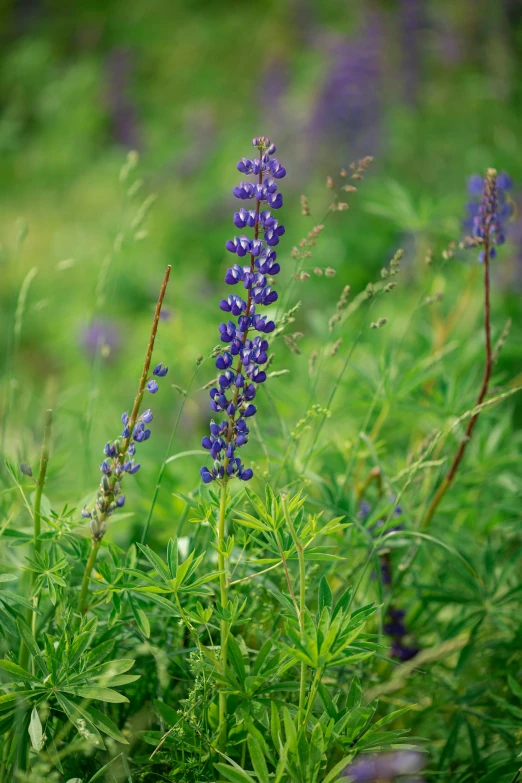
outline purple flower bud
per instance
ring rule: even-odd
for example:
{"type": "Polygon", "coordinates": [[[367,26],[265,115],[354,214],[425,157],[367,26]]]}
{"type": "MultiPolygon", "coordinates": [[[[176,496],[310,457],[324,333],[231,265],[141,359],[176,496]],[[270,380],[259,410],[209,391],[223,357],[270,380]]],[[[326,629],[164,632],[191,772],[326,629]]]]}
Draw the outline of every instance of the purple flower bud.
{"type": "Polygon", "coordinates": [[[19,467],[20,467],[20,469],[21,473],[27,476],[32,477],[33,473],[31,468],[28,464],[24,463],[21,463],[19,467]]]}
{"type": "Polygon", "coordinates": [[[122,494],[118,496],[118,497],[116,500],[116,505],[120,508],[124,506],[125,502],[125,496],[122,494]]]}
{"type": "Polygon", "coordinates": [[[146,387],[149,392],[153,394],[157,392],[159,388],[158,383],[154,380],[150,380],[146,385],[146,387]]]}
{"type": "Polygon", "coordinates": [[[110,463],[106,460],[104,460],[100,465],[100,469],[102,473],[109,476],[112,472],[112,467],[110,463]]]}
{"type": "Polygon", "coordinates": [[[145,423],[150,423],[153,419],[153,415],[151,410],[147,409],[142,415],[141,413],[141,420],[145,423]]]}
{"type": "Polygon", "coordinates": [[[206,467],[202,467],[200,470],[200,475],[204,483],[207,484],[211,483],[214,479],[214,477],[206,467]]]}
{"type": "Polygon", "coordinates": [[[159,363],[154,369],[152,374],[158,377],[163,377],[167,375],[168,371],[168,367],[163,365],[163,363],[159,363]]]}

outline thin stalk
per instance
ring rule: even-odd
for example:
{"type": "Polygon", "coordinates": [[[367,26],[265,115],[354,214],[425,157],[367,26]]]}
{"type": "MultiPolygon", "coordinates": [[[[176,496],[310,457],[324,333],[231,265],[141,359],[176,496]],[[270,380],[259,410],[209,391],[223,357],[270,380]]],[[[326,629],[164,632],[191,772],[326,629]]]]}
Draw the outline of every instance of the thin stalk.
{"type": "MultiPolygon", "coordinates": [[[[119,463],[123,465],[127,451],[133,436],[133,431],[139,415],[140,408],[148,379],[154,346],[163,302],[171,271],[171,265],[168,264],[164,277],[156,305],[151,331],[142,372],[132,410],[127,423],[129,433],[128,437],[123,440],[118,458],[119,463]]],[[[82,582],[78,607],[80,613],[85,613],[88,587],[90,577],[104,531],[102,529],[98,538],[93,537],[91,552],[87,562],[82,582]]],[[[114,487],[118,476],[114,473],[111,477],[111,487],[114,487]]],[[[106,519],[106,514],[102,521],[106,519]]]]}
{"type": "MultiPolygon", "coordinates": [[[[299,626],[302,638],[305,632],[304,623],[306,604],[306,578],[304,548],[295,529],[290,513],[288,503],[288,498],[286,495],[282,497],[282,503],[285,520],[289,529],[292,539],[296,548],[299,566],[299,626]]],[[[304,712],[306,699],[307,669],[306,665],[303,661],[301,664],[299,696],[299,711],[302,716],[304,712]]]]}
{"type": "Polygon", "coordinates": [[[306,727],[315,699],[322,675],[322,668],[317,668],[310,690],[308,698],[308,702],[306,710],[300,731],[305,731],[306,727]]]}
{"type": "MultiPolygon", "coordinates": [[[[228,483],[226,479],[222,481],[221,490],[218,529],[217,545],[220,591],[220,601],[222,610],[226,609],[228,602],[228,594],[225,557],[223,552],[225,544],[226,519],[227,489],[228,483]]],[[[226,694],[222,691],[219,692],[219,728],[218,735],[220,744],[225,744],[227,733],[227,701],[226,694]]],[[[229,624],[226,620],[221,620],[220,628],[221,660],[221,674],[225,678],[227,670],[227,653],[229,628],[229,624]]]]}
{"type": "MultiPolygon", "coordinates": [[[[42,444],[38,476],[36,482],[36,486],[33,510],[33,527],[34,531],[33,546],[33,559],[41,550],[41,543],[40,539],[41,529],[41,508],[42,496],[45,483],[49,456],[49,444],[52,421],[52,411],[47,409],[46,414],[42,444]]],[[[33,636],[36,631],[37,612],[39,599],[38,596],[33,596],[33,609],[28,609],[26,613],[26,623],[32,627],[33,636]]],[[[20,650],[20,665],[26,669],[29,656],[29,650],[23,641],[20,650]]],[[[32,595],[37,575],[32,570],[30,580],[30,595],[32,595]]]]}
{"type": "Polygon", "coordinates": [[[81,587],[78,608],[80,613],[83,614],[87,611],[86,602],[90,578],[96,559],[99,548],[102,541],[93,539],[90,554],[85,569],[81,587]]]}
{"type": "MultiPolygon", "coordinates": [[[[484,241],[484,322],[485,344],[485,363],[483,379],[475,406],[481,406],[487,394],[493,366],[493,356],[491,340],[491,315],[490,292],[490,234],[488,229],[484,241]]],[[[420,528],[424,529],[429,525],[442,499],[452,483],[464,456],[467,447],[470,441],[480,413],[479,411],[469,419],[464,437],[459,446],[449,469],[433,498],[423,519],[420,528]]]]}

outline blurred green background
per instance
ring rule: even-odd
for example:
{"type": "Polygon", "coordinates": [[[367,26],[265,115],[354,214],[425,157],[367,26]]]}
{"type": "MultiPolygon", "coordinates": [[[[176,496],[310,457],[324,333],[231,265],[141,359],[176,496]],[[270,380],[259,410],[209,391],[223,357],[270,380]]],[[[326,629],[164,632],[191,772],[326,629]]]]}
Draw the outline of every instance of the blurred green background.
{"type": "MultiPolygon", "coordinates": [[[[405,252],[400,286],[374,314],[389,318],[385,329],[366,332],[337,400],[328,435],[342,445],[360,430],[363,407],[378,387],[383,360],[391,382],[407,372],[411,357],[427,355],[437,346],[437,324],[454,321],[442,341],[451,340],[448,363],[437,368],[442,387],[451,373],[460,373],[468,397],[424,398],[413,435],[399,427],[408,399],[397,402],[388,433],[397,443],[396,467],[401,468],[407,451],[447,415],[463,412],[471,401],[482,350],[480,270],[473,254],[460,253],[439,272],[427,267],[426,252],[433,246],[436,260],[448,242],[462,238],[469,176],[491,166],[512,175],[512,201],[522,202],[522,3],[517,0],[437,0],[216,2],[212,0],[88,1],[71,5],[59,0],[4,0],[0,12],[0,259],[1,449],[9,458],[36,462],[45,407],[55,409],[54,446],[47,491],[57,507],[66,500],[77,506],[96,485],[103,444],[118,433],[120,413],[131,406],[143,360],[155,299],[167,263],[174,267],[155,356],[169,365],[170,374],[151,403],[155,414],[153,437],[139,452],[143,468],[130,491],[135,524],[148,506],[155,478],[183,397],[171,384],[187,388],[198,354],[206,355],[218,341],[219,299],[228,293],[222,279],[230,262],[223,244],[234,233],[232,188],[241,178],[234,165],[250,151],[251,136],[262,134],[274,139],[289,176],[280,184],[286,201],[281,216],[288,230],[280,246],[282,290],[292,281],[291,249],[322,217],[330,201],[325,179],[364,154],[376,160],[346,212],[331,214],[310,266],[335,268],[336,277],[314,276],[292,286],[289,302],[303,301],[294,328],[304,333],[298,356],[281,342],[273,367],[291,372],[272,381],[270,390],[289,429],[306,411],[313,393],[307,376],[310,352],[330,338],[326,324],[346,283],[356,295],[401,246],[405,252]],[[414,309],[437,291],[445,297],[413,323],[409,319],[414,309]],[[123,179],[120,173],[129,151],[138,150],[139,162],[123,179]],[[309,198],[312,216],[301,215],[300,194],[309,198]]],[[[494,270],[493,320],[496,337],[510,316],[514,323],[497,371],[503,383],[516,383],[521,357],[522,220],[516,209],[494,270]]],[[[186,403],[173,450],[197,449],[209,417],[207,392],[195,392],[214,376],[210,361],[201,366],[186,403]]],[[[169,525],[173,492],[197,488],[201,461],[197,456],[171,464],[157,514],[169,525]]],[[[282,434],[268,400],[262,399],[259,421],[276,456],[282,434]]],[[[346,353],[361,324],[355,319],[342,329],[346,353]]],[[[253,438],[246,462],[263,458],[261,447],[253,438]]],[[[325,370],[322,378],[323,402],[335,370],[325,370]]]]}

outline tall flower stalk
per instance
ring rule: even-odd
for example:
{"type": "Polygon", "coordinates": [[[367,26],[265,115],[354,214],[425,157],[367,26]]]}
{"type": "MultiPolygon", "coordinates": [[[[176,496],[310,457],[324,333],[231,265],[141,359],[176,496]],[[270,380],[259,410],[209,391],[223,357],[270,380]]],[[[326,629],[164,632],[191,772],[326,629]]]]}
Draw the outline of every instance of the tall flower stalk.
{"type": "Polygon", "coordinates": [[[82,510],[82,516],[89,519],[92,539],[91,549],[83,577],[78,607],[81,614],[87,610],[86,604],[89,582],[102,539],[106,531],[109,518],[117,508],[123,507],[125,503],[125,496],[122,491],[122,483],[126,473],[132,475],[137,474],[141,464],[133,462],[136,451],[136,445],[149,439],[151,431],[147,426],[154,418],[150,408],[139,414],[145,391],[155,395],[159,388],[156,378],[164,377],[169,369],[161,363],[156,366],[150,375],[151,361],[163,302],[171,270],[170,264],[166,271],[157,302],[142,373],[133,406],[130,415],[125,411],[122,415],[123,429],[119,438],[106,444],[104,451],[105,458],[100,465],[102,476],[94,508],[82,510]]]}
{"type": "MultiPolygon", "coordinates": [[[[268,306],[277,300],[279,294],[271,288],[271,279],[281,271],[274,250],[285,230],[271,212],[283,206],[283,199],[277,188],[277,181],[286,175],[286,170],[274,156],[276,148],[267,137],[258,137],[252,142],[259,156],[253,159],[241,158],[236,167],[242,174],[255,176],[255,183],[242,182],[232,190],[238,200],[255,202],[255,208],[250,210],[243,208],[234,213],[234,224],[238,229],[253,228],[253,237],[241,235],[227,241],[225,249],[241,258],[247,257],[250,261],[245,265],[235,264],[226,271],[225,282],[230,285],[242,283],[246,293],[245,299],[235,293],[220,301],[221,310],[238,318],[219,325],[220,339],[227,347],[217,355],[216,366],[220,373],[217,386],[210,389],[210,407],[216,413],[225,415],[220,423],[210,422],[210,435],[203,438],[202,446],[210,452],[213,462],[211,467],[202,466],[200,474],[204,483],[219,482],[221,489],[217,538],[218,564],[220,575],[220,603],[225,610],[228,600],[225,547],[227,496],[228,482],[235,477],[247,482],[253,475],[252,468],[245,468],[235,451],[247,443],[249,432],[247,420],[256,414],[256,407],[253,403],[258,385],[266,381],[267,376],[262,367],[268,360],[268,342],[264,336],[274,331],[275,323],[257,311],[259,306],[268,306]]],[[[225,676],[227,668],[227,644],[230,623],[221,620],[221,673],[225,676]]],[[[222,742],[226,736],[226,694],[219,693],[219,735],[222,742]]]]}
{"type": "MultiPolygon", "coordinates": [[[[503,219],[506,215],[504,199],[499,202],[497,177],[496,169],[488,169],[483,182],[480,206],[470,205],[473,236],[464,241],[465,246],[480,246],[479,260],[484,266],[484,313],[485,359],[484,373],[475,408],[483,403],[488,392],[494,361],[491,338],[490,270],[490,260],[496,257],[496,246],[505,242],[503,219]]],[[[428,526],[446,492],[451,486],[471,438],[481,411],[477,411],[469,420],[465,433],[447,473],[435,494],[422,521],[422,527],[428,526]]]]}

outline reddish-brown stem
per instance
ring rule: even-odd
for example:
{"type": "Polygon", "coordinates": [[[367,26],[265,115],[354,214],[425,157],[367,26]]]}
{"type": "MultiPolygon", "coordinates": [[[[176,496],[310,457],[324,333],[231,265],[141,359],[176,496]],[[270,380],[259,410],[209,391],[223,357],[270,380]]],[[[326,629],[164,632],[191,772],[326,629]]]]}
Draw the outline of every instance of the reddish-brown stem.
{"type": "Polygon", "coordinates": [[[123,441],[119,459],[123,459],[131,440],[134,427],[136,423],[147,380],[150,367],[161,310],[169,279],[172,266],[168,264],[157,302],[147,351],[137,393],[128,423],[130,435],[123,441]]]}
{"type": "MultiPolygon", "coordinates": [[[[476,407],[480,406],[486,397],[492,372],[493,358],[491,339],[490,277],[489,271],[490,253],[490,232],[488,227],[484,242],[484,308],[485,353],[486,353],[484,373],[482,383],[476,403],[476,407]]],[[[469,420],[464,437],[459,446],[449,469],[444,479],[433,498],[422,522],[421,528],[427,527],[444,495],[451,485],[462,460],[478,419],[481,411],[477,411],[469,420]]]]}

